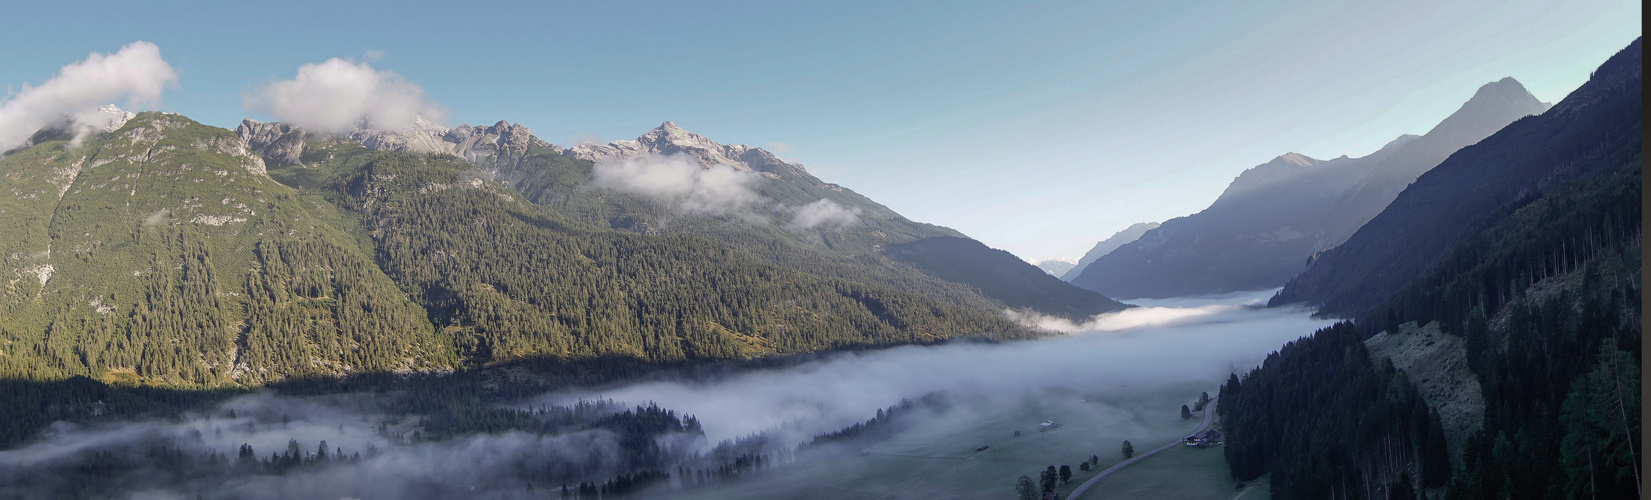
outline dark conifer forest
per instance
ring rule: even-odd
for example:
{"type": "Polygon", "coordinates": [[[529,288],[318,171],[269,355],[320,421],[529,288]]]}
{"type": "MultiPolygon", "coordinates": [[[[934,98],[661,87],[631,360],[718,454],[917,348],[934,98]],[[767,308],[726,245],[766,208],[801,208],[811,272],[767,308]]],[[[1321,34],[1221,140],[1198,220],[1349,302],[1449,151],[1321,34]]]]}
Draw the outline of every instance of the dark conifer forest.
{"type": "Polygon", "coordinates": [[[1641,42],[1637,40],[1601,67],[1587,84],[1545,114],[1519,121],[1479,144],[1466,148],[1421,178],[1396,201],[1331,258],[1321,260],[1273,299],[1277,303],[1303,299],[1324,305],[1321,313],[1356,317],[1284,347],[1256,369],[1224,385],[1218,408],[1230,431],[1226,456],[1236,479],[1249,480],[1270,472],[1274,498],[1384,498],[1388,491],[1418,491],[1430,498],[1631,498],[1641,495],[1640,389],[1641,309],[1641,42]],[[1403,322],[1433,323],[1465,341],[1467,365],[1484,391],[1483,422],[1455,463],[1443,462],[1437,416],[1417,401],[1413,383],[1389,364],[1371,363],[1361,340],[1382,331],[1397,331],[1403,322]]]}

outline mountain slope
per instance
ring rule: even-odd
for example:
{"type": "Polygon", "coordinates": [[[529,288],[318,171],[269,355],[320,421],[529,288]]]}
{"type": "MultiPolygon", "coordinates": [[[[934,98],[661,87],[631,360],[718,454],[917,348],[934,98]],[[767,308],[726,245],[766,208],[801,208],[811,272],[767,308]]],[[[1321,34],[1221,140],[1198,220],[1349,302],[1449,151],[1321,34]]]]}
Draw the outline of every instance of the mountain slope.
{"type": "Polygon", "coordinates": [[[8,222],[0,247],[0,284],[0,373],[27,378],[93,375],[164,385],[256,384],[297,375],[336,375],[360,371],[445,370],[453,366],[452,348],[436,340],[423,310],[406,297],[340,229],[342,222],[331,207],[267,178],[264,163],[231,133],[170,114],[142,113],[115,131],[74,147],[64,140],[45,141],[0,160],[0,187],[13,195],[0,200],[0,213],[8,222]]]}
{"type": "Polygon", "coordinates": [[[1383,208],[1403,187],[1457,149],[1473,143],[1521,117],[1540,112],[1546,108],[1511,77],[1482,86],[1468,102],[1424,136],[1401,136],[1370,156],[1322,161],[1291,153],[1243,172],[1210,207],[1196,214],[1166,221],[1162,226],[1094,261],[1072,283],[1115,297],[1161,297],[1217,293],[1278,287],[1301,271],[1311,256],[1337,245],[1383,208]]]}
{"type": "Polygon", "coordinates": [[[1104,240],[1099,242],[1081,257],[1073,267],[1062,273],[1058,273],[1062,280],[1070,282],[1078,276],[1094,261],[1124,245],[1137,240],[1148,231],[1161,226],[1156,221],[1146,223],[1136,223],[1104,240]]]}
{"type": "Polygon", "coordinates": [[[991,290],[990,296],[1013,308],[1034,310],[1048,314],[1071,318],[1082,318],[1101,312],[1116,310],[1126,307],[1101,295],[1092,293],[1066,293],[1071,287],[1057,278],[1003,250],[993,249],[975,240],[955,237],[934,237],[889,246],[883,253],[890,258],[917,268],[932,276],[973,287],[979,290],[991,290]]]}
{"type": "Polygon", "coordinates": [[[475,167],[452,156],[346,151],[330,197],[359,216],[376,250],[380,265],[431,311],[431,317],[473,362],[488,363],[538,357],[575,358],[621,357],[654,362],[732,358],[798,353],[857,346],[932,342],[956,336],[1023,337],[1031,333],[994,313],[935,303],[913,295],[805,274],[756,262],[711,241],[690,235],[639,235],[585,227],[522,200],[516,193],[488,180],[475,167]]]}
{"type": "MultiPolygon", "coordinates": [[[[1440,487],[1447,498],[1634,498],[1643,488],[1633,471],[1642,463],[1640,384],[1643,304],[1642,236],[1642,40],[1637,40],[1603,64],[1583,86],[1545,114],[1520,120],[1475,145],[1465,148],[1420,178],[1343,246],[1328,253],[1283,291],[1329,293],[1332,314],[1358,316],[1357,327],[1345,322],[1280,350],[1241,380],[1235,375],[1222,390],[1220,411],[1235,423],[1228,438],[1227,462],[1241,477],[1270,472],[1277,498],[1319,498],[1330,488],[1360,494],[1359,484],[1440,487]],[[1410,390],[1412,380],[1438,391],[1448,385],[1467,392],[1426,398],[1441,413],[1478,414],[1478,421],[1441,421],[1442,440],[1462,448],[1447,480],[1427,467],[1359,467],[1372,453],[1326,453],[1310,448],[1266,458],[1268,452],[1297,443],[1344,442],[1347,425],[1276,432],[1241,422],[1276,423],[1290,391],[1346,396],[1360,394],[1358,373],[1326,378],[1326,367],[1357,366],[1327,357],[1359,348],[1304,353],[1301,345],[1351,340],[1366,335],[1370,346],[1399,344],[1444,365],[1413,365],[1386,385],[1387,394],[1410,390]],[[1396,293],[1375,289],[1396,276],[1406,280],[1396,293]],[[1314,368],[1290,374],[1293,365],[1314,368]]],[[[1360,432],[1406,418],[1375,404],[1358,411],[1360,432]]],[[[1324,411],[1323,405],[1296,405],[1313,420],[1348,412],[1324,411]]],[[[1359,371],[1377,373],[1408,364],[1396,358],[1390,366],[1366,366],[1359,371]]]]}
{"type": "Polygon", "coordinates": [[[1320,307],[1322,314],[1346,316],[1357,315],[1381,303],[1442,256],[1456,242],[1497,215],[1524,205],[1575,179],[1609,175],[1612,170],[1636,164],[1641,150],[1640,45],[1638,41],[1604,64],[1591,80],[1544,114],[1517,121],[1488,138],[1462,150],[1422,176],[1344,244],[1320,256],[1271,301],[1275,304],[1303,302],[1320,307]]]}
{"type": "MultiPolygon", "coordinates": [[[[674,233],[699,235],[729,246],[762,262],[814,274],[912,293],[950,304],[995,311],[1016,304],[1049,314],[1082,317],[1127,307],[1057,280],[1026,277],[1017,281],[956,281],[913,263],[946,260],[970,263],[998,273],[1021,274],[1030,266],[1014,256],[955,245],[927,245],[928,259],[899,259],[887,253],[895,245],[933,238],[964,238],[962,234],[947,228],[912,221],[856,192],[815,178],[799,165],[788,163],[759,148],[721,145],[668,122],[633,141],[562,148],[535,138],[525,126],[501,122],[489,127],[460,126],[441,133],[441,147],[411,147],[422,142],[369,131],[353,132],[344,139],[377,148],[412,151],[435,150],[454,154],[481,167],[493,179],[522,193],[525,198],[578,222],[647,235],[674,233]],[[1025,302],[1027,296],[1046,297],[1052,302],[1025,302]]],[[[298,165],[274,174],[285,182],[314,183],[309,177],[328,175],[313,167],[325,158],[330,139],[278,124],[263,124],[247,120],[236,131],[273,163],[298,165]]]]}
{"type": "MultiPolygon", "coordinates": [[[[953,337],[1025,338],[1036,334],[1005,319],[997,308],[965,308],[912,294],[768,265],[702,237],[634,234],[569,221],[490,180],[486,172],[448,153],[373,152],[349,140],[290,135],[302,131],[273,131],[298,147],[268,155],[280,159],[292,151],[301,163],[278,163],[273,171],[233,133],[169,114],[144,112],[114,131],[73,145],[54,132],[0,160],[0,215],[7,221],[0,247],[0,377],[54,379],[76,375],[162,386],[255,386],[296,377],[334,377],[373,372],[444,371],[523,359],[624,359],[645,362],[742,358],[865,346],[934,342],[953,337]]],[[[509,139],[467,142],[467,150],[512,147],[509,139]]]]}

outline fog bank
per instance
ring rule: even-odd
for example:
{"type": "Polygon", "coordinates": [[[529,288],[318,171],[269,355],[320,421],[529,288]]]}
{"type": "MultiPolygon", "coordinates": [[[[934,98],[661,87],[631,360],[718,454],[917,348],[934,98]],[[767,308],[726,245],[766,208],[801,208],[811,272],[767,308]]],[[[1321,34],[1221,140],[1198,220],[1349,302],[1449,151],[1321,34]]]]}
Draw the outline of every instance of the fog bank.
{"type": "Polygon", "coordinates": [[[641,383],[599,390],[566,391],[528,402],[534,405],[597,398],[610,398],[631,404],[653,402],[700,418],[710,443],[790,425],[804,435],[834,430],[866,418],[882,406],[941,390],[964,396],[1013,396],[1044,388],[1069,388],[1091,392],[1120,393],[1206,381],[1213,392],[1228,373],[1252,366],[1283,345],[1332,322],[1310,318],[1310,311],[1299,309],[1266,309],[1257,307],[1273,294],[1272,290],[1218,296],[1136,301],[1142,307],[1100,315],[1080,324],[1037,320],[1068,334],[1041,340],[1006,343],[960,343],[935,346],[907,346],[862,353],[846,353],[788,368],[748,372],[713,381],[641,383]]]}
{"type": "Polygon", "coordinates": [[[630,405],[653,403],[697,419],[706,434],[669,432],[628,444],[622,430],[575,425],[544,434],[507,430],[431,440],[417,437],[426,417],[383,411],[384,396],[367,393],[306,397],[253,394],[231,399],[211,410],[174,421],[121,422],[86,426],[59,423],[25,446],[0,452],[0,496],[43,497],[78,490],[74,479],[92,470],[110,470],[120,498],[193,498],[197,492],[214,492],[207,498],[505,498],[535,487],[542,491],[585,480],[598,482],[647,467],[714,467],[695,458],[722,440],[764,434],[733,453],[778,453],[816,435],[865,421],[882,408],[937,392],[956,404],[941,415],[915,408],[916,420],[977,421],[1030,405],[1084,414],[1093,428],[1122,432],[1140,420],[1122,408],[1142,397],[1163,398],[1167,392],[1215,391],[1228,373],[1250,367],[1284,344],[1330,323],[1309,318],[1309,311],[1257,307],[1272,291],[1140,302],[1141,307],[1065,323],[1038,317],[1020,318],[1066,333],[1035,341],[907,346],[869,352],[836,354],[790,367],[748,371],[710,380],[640,382],[599,390],[568,390],[526,399],[516,405],[531,408],[611,398],[621,406],[602,406],[597,419],[630,405]],[[662,450],[651,465],[635,461],[638,447],[662,450]],[[252,447],[261,467],[236,456],[242,444],[252,447]]]}

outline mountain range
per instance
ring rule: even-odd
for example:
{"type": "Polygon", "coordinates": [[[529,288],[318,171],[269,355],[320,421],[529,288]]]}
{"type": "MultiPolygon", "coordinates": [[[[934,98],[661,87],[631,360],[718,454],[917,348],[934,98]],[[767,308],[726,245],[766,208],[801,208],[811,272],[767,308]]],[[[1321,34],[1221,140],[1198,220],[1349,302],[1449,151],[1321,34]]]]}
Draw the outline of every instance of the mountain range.
{"type": "Polygon", "coordinates": [[[768,356],[867,346],[938,342],[952,337],[1023,338],[1039,334],[1004,318],[1007,308],[1078,318],[1127,306],[1076,288],[1012,256],[942,227],[914,222],[848,189],[825,182],[759,148],[720,145],[668,122],[634,141],[560,148],[538,139],[520,124],[445,128],[421,121],[404,131],[313,132],[279,123],[243,122],[232,132],[172,114],[111,112],[105,129],[43,131],[34,142],[0,157],[1,214],[9,220],[0,249],[0,374],[26,379],[82,375],[164,386],[258,385],[293,378],[380,372],[439,372],[532,359],[627,359],[653,363],[768,356]],[[664,178],[678,183],[660,188],[633,181],[664,178]]]}
{"type": "Polygon", "coordinates": [[[1321,254],[1270,301],[1275,306],[1306,303],[1325,316],[1353,318],[1284,346],[1247,374],[1232,374],[1219,392],[1229,467],[1239,481],[1267,474],[1274,498],[1323,498],[1325,491],[1378,492],[1367,496],[1412,497],[1416,491],[1448,498],[1632,498],[1641,496],[1641,362],[1643,318],[1643,39],[1637,39],[1599,66],[1585,83],[1542,114],[1522,118],[1452,155],[1419,177],[1342,244],[1321,254]]]}
{"type": "MultiPolygon", "coordinates": [[[[1547,197],[1583,189],[1606,189],[1623,184],[1616,176],[1623,169],[1638,169],[1642,145],[1640,133],[1640,42],[1636,42],[1605,64],[1589,81],[1547,112],[1518,120],[1480,142],[1462,149],[1406,187],[1381,213],[1359,228],[1344,244],[1323,253],[1279,292],[1272,303],[1306,303],[1319,308],[1321,314],[1349,317],[1364,314],[1381,304],[1447,255],[1448,250],[1500,220],[1518,215],[1547,197]],[[1588,182],[1604,182],[1603,186],[1592,186],[1588,182]]],[[[1480,297],[1472,300],[1488,311],[1514,292],[1504,288],[1531,277],[1527,276],[1485,276],[1480,297]]],[[[1585,241],[1566,246],[1597,246],[1603,234],[1622,233],[1631,215],[1618,213],[1606,221],[1581,221],[1577,228],[1600,222],[1617,229],[1592,228],[1598,234],[1577,236],[1585,241]]],[[[1446,306],[1423,300],[1389,309],[1396,318],[1446,306]]],[[[1569,226],[1543,231],[1531,230],[1562,221],[1533,219],[1519,226],[1540,234],[1570,232],[1569,226]]],[[[1459,255],[1456,265],[1471,267],[1487,264],[1488,254],[1459,255]]],[[[1611,199],[1604,192],[1577,201],[1570,209],[1584,214],[1583,205],[1611,199]]],[[[1474,304],[1457,304],[1462,311],[1474,304]]],[[[1555,272],[1544,269],[1538,276],[1555,272]]]]}
{"type": "Polygon", "coordinates": [[[1314,255],[1339,245],[1386,206],[1408,184],[1460,148],[1475,143],[1521,117],[1539,113],[1548,108],[1511,77],[1481,86],[1471,99],[1426,134],[1400,136],[1369,156],[1320,160],[1291,152],[1242,172],[1205,211],[1170,220],[1095,260],[1069,281],[1076,285],[1114,297],[1165,297],[1210,294],[1278,287],[1302,271],[1314,255]]]}
{"type": "MultiPolygon", "coordinates": [[[[897,254],[889,250],[898,245],[936,238],[967,238],[948,228],[912,221],[851,189],[819,180],[800,165],[787,162],[760,148],[722,145],[668,121],[634,140],[563,148],[538,139],[524,126],[501,121],[490,127],[422,128],[396,133],[357,129],[344,137],[371,149],[451,153],[481,167],[491,178],[522,193],[529,200],[580,222],[641,234],[685,233],[713,238],[764,262],[820,275],[870,283],[973,308],[990,309],[1011,305],[1075,319],[1123,308],[1118,302],[1067,284],[1004,252],[990,252],[984,245],[904,245],[897,254]],[[969,261],[1004,272],[939,277],[948,261],[969,261]],[[665,185],[636,185],[622,180],[642,176],[673,180],[665,185]],[[1028,295],[1056,298],[1053,302],[1027,302],[1028,295]],[[924,255],[920,252],[956,252],[943,255],[924,255]]],[[[283,125],[247,121],[236,129],[253,149],[297,167],[305,166],[297,154],[312,134],[283,125]]],[[[317,171],[306,167],[275,172],[298,186],[317,171]]]]}

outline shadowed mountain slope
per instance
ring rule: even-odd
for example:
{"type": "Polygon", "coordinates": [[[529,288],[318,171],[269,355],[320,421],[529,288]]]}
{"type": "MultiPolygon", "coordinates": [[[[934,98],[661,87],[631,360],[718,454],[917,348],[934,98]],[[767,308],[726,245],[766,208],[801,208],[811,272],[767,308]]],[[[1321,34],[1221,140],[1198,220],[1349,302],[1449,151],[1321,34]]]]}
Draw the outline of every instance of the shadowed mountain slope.
{"type": "Polygon", "coordinates": [[[1508,78],[1482,86],[1469,101],[1423,136],[1401,136],[1369,156],[1322,161],[1291,152],[1242,173],[1210,207],[1194,215],[1173,219],[1092,263],[1071,283],[1113,297],[1161,297],[1208,294],[1278,287],[1302,270],[1310,257],[1343,241],[1390,202],[1407,184],[1461,147],[1472,144],[1521,117],[1542,112],[1546,108],[1513,79],[1508,78]]]}

